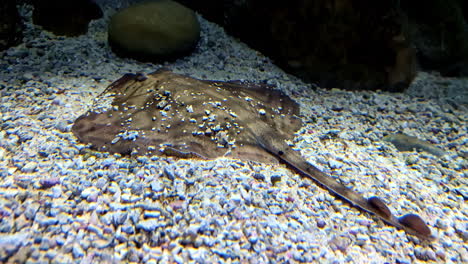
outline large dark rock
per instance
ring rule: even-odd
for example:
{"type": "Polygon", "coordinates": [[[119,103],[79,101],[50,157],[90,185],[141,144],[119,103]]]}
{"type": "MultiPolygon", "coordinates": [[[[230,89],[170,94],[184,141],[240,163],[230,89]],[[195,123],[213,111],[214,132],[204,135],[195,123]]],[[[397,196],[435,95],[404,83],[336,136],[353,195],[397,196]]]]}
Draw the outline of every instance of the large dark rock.
{"type": "Polygon", "coordinates": [[[402,8],[409,18],[409,32],[413,43],[416,48],[418,60],[422,68],[426,70],[436,70],[441,72],[441,74],[451,76],[468,76],[468,28],[467,24],[468,12],[468,1],[464,0],[414,0],[410,1],[402,1],[402,8]],[[424,5],[424,9],[420,8],[424,5]]]}
{"type": "Polygon", "coordinates": [[[102,17],[102,12],[99,6],[92,0],[43,0],[34,0],[33,22],[38,25],[42,26],[46,30],[50,31],[57,35],[74,36],[85,34],[87,32],[89,21],[102,17]]]}
{"type": "Polygon", "coordinates": [[[401,90],[408,86],[415,74],[415,57],[404,30],[404,16],[399,10],[395,1],[342,0],[338,1],[320,0],[298,0],[282,1],[260,0],[228,1],[200,0],[180,0],[184,3],[194,8],[208,18],[224,26],[228,32],[270,57],[283,69],[304,79],[328,87],[337,86],[352,89],[382,89],[396,91],[401,90]]]}
{"type": "Polygon", "coordinates": [[[22,31],[23,25],[17,9],[16,4],[14,0],[7,0],[0,5],[0,51],[16,45],[22,42],[22,31]]]}
{"type": "Polygon", "coordinates": [[[176,59],[191,52],[198,42],[200,35],[200,25],[194,12],[186,7],[178,3],[171,0],[159,0],[135,4],[116,13],[109,22],[108,35],[109,44],[114,52],[121,56],[128,57],[143,61],[161,62],[162,61],[176,59]]]}

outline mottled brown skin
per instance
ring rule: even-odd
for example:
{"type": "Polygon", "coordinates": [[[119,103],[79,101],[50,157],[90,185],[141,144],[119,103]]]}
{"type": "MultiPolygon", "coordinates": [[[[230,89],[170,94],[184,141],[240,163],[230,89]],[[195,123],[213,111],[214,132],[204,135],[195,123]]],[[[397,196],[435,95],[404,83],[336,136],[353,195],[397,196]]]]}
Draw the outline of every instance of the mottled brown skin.
{"type": "Polygon", "coordinates": [[[180,154],[172,153],[184,157],[190,153],[208,159],[212,159],[225,155],[227,151],[231,157],[269,163],[278,162],[274,156],[258,148],[255,137],[247,128],[247,124],[265,123],[282,137],[294,134],[301,126],[302,122],[297,116],[300,112],[297,104],[278,90],[269,89],[263,86],[246,82],[242,83],[232,82],[204,81],[173,73],[169,71],[160,70],[143,78],[141,75],[127,74],[109,86],[97,100],[91,110],[76,120],[72,130],[81,141],[92,144],[98,150],[124,154],[157,155],[165,154],[160,151],[160,147],[170,147],[180,154]],[[111,143],[121,131],[139,131],[139,136],[131,140],[121,140],[111,143]],[[113,101],[111,109],[102,109],[102,102],[110,94],[113,101]],[[263,108],[264,114],[259,111],[263,108]],[[228,143],[235,140],[233,144],[228,143]]]}
{"type": "Polygon", "coordinates": [[[114,153],[138,155],[165,155],[183,158],[193,158],[212,159],[223,156],[266,163],[282,162],[301,175],[315,181],[336,195],[362,210],[372,213],[387,223],[425,240],[433,240],[430,230],[418,215],[409,214],[397,219],[379,197],[372,197],[367,199],[328,176],[306,161],[298,152],[291,149],[286,143],[302,125],[297,104],[281,92],[267,87],[250,83],[210,81],[200,80],[164,70],[160,70],[147,76],[127,74],[109,86],[98,98],[91,110],[78,118],[72,128],[73,133],[84,143],[90,143],[93,148],[114,153]]]}

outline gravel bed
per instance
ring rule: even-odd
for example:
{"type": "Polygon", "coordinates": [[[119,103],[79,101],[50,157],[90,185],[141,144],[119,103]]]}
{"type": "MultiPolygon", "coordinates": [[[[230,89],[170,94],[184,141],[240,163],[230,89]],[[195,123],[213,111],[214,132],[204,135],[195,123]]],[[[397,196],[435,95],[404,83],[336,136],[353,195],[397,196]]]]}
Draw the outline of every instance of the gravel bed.
{"type": "Polygon", "coordinates": [[[381,92],[349,92],[337,88],[325,89],[304,83],[280,70],[266,57],[227,35],[222,28],[199,17],[202,28],[201,42],[192,55],[173,62],[157,65],[119,58],[110,51],[106,39],[107,20],[120,6],[101,0],[105,17],[91,23],[88,35],[72,38],[54,36],[31,23],[31,6],[22,6],[21,13],[27,20],[24,43],[0,53],[0,210],[0,262],[55,263],[117,263],[121,262],[178,263],[413,263],[429,261],[452,263],[468,262],[468,213],[467,198],[468,150],[467,121],[468,83],[466,79],[444,78],[433,73],[421,72],[408,92],[396,94],[381,92]],[[113,81],[128,72],[153,72],[162,66],[198,78],[225,80],[243,79],[273,84],[288,94],[301,105],[305,125],[296,134],[293,144],[312,164],[366,196],[377,195],[387,202],[395,215],[417,212],[429,225],[438,240],[429,244],[372,218],[336,198],[309,180],[303,179],[282,165],[267,165],[225,158],[204,161],[154,157],[132,158],[90,151],[86,145],[80,144],[70,131],[73,121],[87,110],[93,99],[113,81]],[[428,141],[448,153],[440,158],[424,152],[400,152],[392,145],[382,140],[384,135],[401,132],[428,141]]]}

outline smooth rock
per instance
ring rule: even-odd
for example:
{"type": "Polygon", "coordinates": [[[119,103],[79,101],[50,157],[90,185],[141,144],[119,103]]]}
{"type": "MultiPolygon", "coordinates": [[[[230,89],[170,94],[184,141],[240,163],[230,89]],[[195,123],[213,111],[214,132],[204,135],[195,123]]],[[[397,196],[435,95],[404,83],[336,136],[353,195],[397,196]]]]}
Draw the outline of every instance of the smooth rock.
{"type": "Polygon", "coordinates": [[[110,20],[108,30],[108,39],[113,51],[120,55],[137,59],[144,61],[158,61],[178,58],[179,56],[187,54],[194,48],[197,43],[200,36],[200,25],[194,12],[182,5],[174,1],[168,0],[157,0],[159,1],[144,2],[133,5],[116,13],[110,20]]]}

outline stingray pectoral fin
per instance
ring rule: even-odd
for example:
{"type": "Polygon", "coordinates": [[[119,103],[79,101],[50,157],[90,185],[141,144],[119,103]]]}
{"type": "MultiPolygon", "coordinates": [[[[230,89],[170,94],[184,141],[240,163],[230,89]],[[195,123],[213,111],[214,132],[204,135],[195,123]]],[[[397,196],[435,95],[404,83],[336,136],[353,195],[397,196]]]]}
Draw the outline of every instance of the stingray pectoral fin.
{"type": "Polygon", "coordinates": [[[365,198],[358,193],[348,188],[331,177],[322,172],[307,161],[295,151],[291,149],[283,142],[279,139],[267,135],[257,136],[257,143],[266,151],[276,156],[279,160],[304,177],[310,178],[324,187],[342,199],[359,208],[375,215],[388,224],[392,225],[420,238],[424,240],[431,241],[435,239],[429,228],[419,216],[414,214],[408,214],[398,219],[393,215],[388,207],[380,198],[376,197],[365,198]]]}

